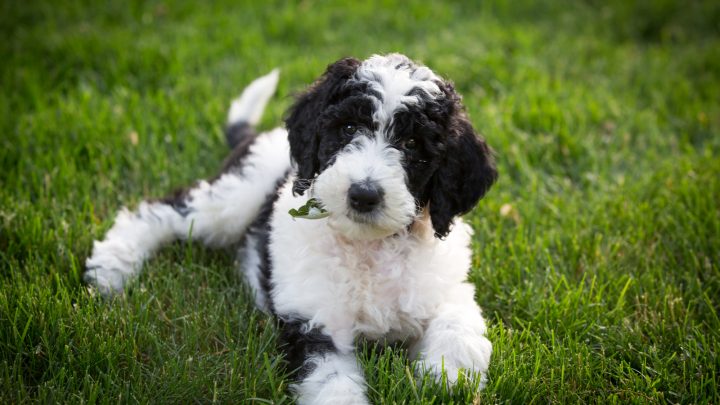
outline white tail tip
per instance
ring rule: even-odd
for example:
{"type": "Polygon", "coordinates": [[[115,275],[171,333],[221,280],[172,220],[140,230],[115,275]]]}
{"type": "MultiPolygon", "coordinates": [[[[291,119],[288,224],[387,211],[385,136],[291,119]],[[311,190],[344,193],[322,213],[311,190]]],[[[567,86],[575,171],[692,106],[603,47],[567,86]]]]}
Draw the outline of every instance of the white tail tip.
{"type": "Polygon", "coordinates": [[[279,78],[279,69],[275,68],[268,74],[256,79],[249,85],[244,90],[241,95],[232,102],[228,114],[228,119],[227,124],[230,125],[240,122],[245,122],[253,126],[257,125],[269,100],[274,93],[276,89],[279,78]]]}

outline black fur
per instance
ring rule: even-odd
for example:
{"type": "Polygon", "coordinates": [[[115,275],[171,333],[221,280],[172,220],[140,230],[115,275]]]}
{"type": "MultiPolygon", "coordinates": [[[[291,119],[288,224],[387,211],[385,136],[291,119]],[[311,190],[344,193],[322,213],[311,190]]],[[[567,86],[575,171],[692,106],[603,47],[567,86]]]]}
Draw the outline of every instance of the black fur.
{"type": "MultiPolygon", "coordinates": [[[[465,113],[460,97],[450,82],[436,81],[442,93],[431,95],[420,89],[411,89],[410,94],[419,97],[421,101],[395,113],[392,126],[387,129],[393,147],[403,152],[407,186],[416,201],[418,210],[428,207],[436,237],[445,237],[450,231],[454,217],[470,211],[496,180],[497,173],[492,152],[483,139],[477,135],[465,113]]],[[[338,152],[354,138],[343,134],[342,127],[350,123],[376,132],[380,123],[373,122],[374,105],[372,97],[381,98],[363,82],[351,80],[362,62],[352,58],[345,58],[329,66],[323,76],[298,98],[285,119],[292,158],[297,168],[297,177],[293,185],[293,192],[302,195],[309,187],[315,177],[333,163],[338,152]]],[[[271,278],[272,258],[269,253],[273,207],[278,197],[277,189],[284,183],[286,177],[277,184],[275,193],[271,194],[248,230],[246,236],[255,238],[257,252],[260,258],[261,287],[272,312],[279,321],[281,346],[295,381],[300,381],[312,372],[315,366],[309,359],[314,356],[338,352],[332,340],[320,327],[310,328],[306,319],[289,314],[276,314],[271,297],[271,278]]],[[[226,129],[228,143],[235,148],[230,158],[226,161],[224,171],[241,170],[254,138],[254,130],[244,123],[226,129]]],[[[415,65],[409,60],[396,67],[415,69],[415,65]]],[[[182,211],[182,199],[172,204],[182,211]]]]}
{"type": "Polygon", "coordinates": [[[246,122],[238,122],[227,126],[225,129],[226,140],[231,150],[233,149],[242,141],[249,138],[251,139],[255,138],[257,134],[253,126],[246,122]]]}
{"type": "MultiPolygon", "coordinates": [[[[396,141],[393,146],[403,152],[408,188],[414,197],[419,210],[428,206],[436,237],[442,238],[450,232],[453,218],[471,210],[498,178],[492,151],[481,137],[477,135],[466,115],[460,97],[450,82],[437,80],[442,95],[431,95],[419,88],[412,89],[408,94],[418,96],[422,102],[395,113],[389,135],[396,141]],[[417,146],[407,149],[406,143],[411,139],[417,146]]],[[[370,89],[366,83],[351,80],[361,62],[351,58],[345,58],[331,65],[320,79],[299,97],[286,119],[292,156],[298,167],[298,175],[293,188],[294,193],[303,194],[317,174],[333,163],[336,155],[352,139],[342,136],[341,127],[349,122],[375,131],[378,124],[372,121],[374,105],[370,96],[381,97],[370,89]]],[[[413,71],[418,68],[412,61],[408,60],[395,66],[413,71]]]]}
{"type": "Polygon", "coordinates": [[[306,318],[280,317],[279,321],[281,333],[280,338],[286,361],[288,361],[288,366],[296,380],[300,381],[314,370],[314,364],[307,362],[310,356],[336,352],[337,349],[333,343],[331,337],[323,333],[320,327],[309,328],[306,318]]]}
{"type": "Polygon", "coordinates": [[[227,135],[228,134],[232,133],[234,137],[231,144],[230,135],[228,135],[228,142],[231,146],[233,148],[230,155],[224,161],[222,170],[215,179],[219,178],[223,174],[232,171],[239,170],[244,166],[243,162],[250,152],[250,148],[256,139],[255,130],[247,124],[230,125],[226,130],[227,135]]]}
{"type": "Polygon", "coordinates": [[[329,106],[338,101],[343,86],[356,70],[360,64],[359,60],[352,58],[345,58],[329,66],[323,76],[298,98],[285,120],[291,151],[291,156],[298,166],[297,177],[292,192],[302,195],[309,186],[310,182],[320,170],[320,160],[318,154],[320,123],[320,118],[329,106]]]}
{"type": "Polygon", "coordinates": [[[187,198],[188,188],[181,188],[174,191],[169,195],[165,197],[158,200],[160,202],[168,205],[174,209],[177,213],[183,217],[185,217],[192,211],[187,205],[187,198]]]}
{"type": "MultiPolygon", "coordinates": [[[[256,138],[256,133],[254,128],[246,123],[243,122],[231,125],[225,128],[226,137],[228,144],[232,149],[231,153],[225,160],[223,164],[222,169],[217,175],[210,180],[211,183],[218,179],[224,174],[231,171],[239,171],[244,165],[245,158],[249,155],[250,149],[256,138]]],[[[187,205],[188,193],[193,187],[177,189],[165,197],[158,199],[159,202],[169,205],[179,214],[184,217],[191,213],[187,205]]]]}
{"type": "MultiPolygon", "coordinates": [[[[402,152],[407,187],[415,199],[418,211],[428,207],[436,238],[448,236],[454,218],[471,210],[498,178],[492,151],[485,142],[475,131],[466,115],[460,98],[451,83],[437,80],[441,94],[430,94],[420,88],[412,89],[408,94],[418,97],[421,102],[409,105],[395,113],[385,138],[393,141],[391,146],[402,152]]],[[[339,151],[352,141],[353,135],[344,134],[343,129],[347,124],[371,130],[361,132],[369,136],[378,129],[379,123],[373,122],[374,104],[373,97],[381,100],[381,95],[372,91],[366,82],[352,80],[361,62],[347,57],[329,66],[323,76],[304,93],[300,95],[285,120],[290,144],[291,156],[297,167],[297,178],[293,186],[293,192],[302,195],[310,186],[315,177],[333,163],[339,151]]],[[[279,320],[285,357],[296,380],[300,381],[313,371],[314,364],[307,360],[313,356],[337,352],[331,338],[322,332],[322,327],[309,328],[306,319],[280,315],[279,320]]],[[[266,245],[270,230],[266,225],[262,232],[265,260],[269,264],[266,245]]],[[[395,68],[413,71],[418,67],[408,60],[398,64],[395,68]]]]}
{"type": "Polygon", "coordinates": [[[451,83],[445,82],[440,87],[446,96],[447,103],[437,109],[436,113],[447,117],[443,158],[429,183],[428,196],[431,219],[436,237],[445,237],[450,231],[453,218],[471,210],[495,182],[498,176],[492,150],[476,132],[466,115],[460,98],[451,83]]]}
{"type": "Polygon", "coordinates": [[[260,261],[259,265],[261,274],[260,282],[262,290],[257,292],[266,295],[271,313],[275,314],[273,303],[270,297],[271,287],[272,259],[269,252],[270,236],[272,232],[272,228],[270,221],[275,203],[279,197],[279,190],[285,182],[289,173],[286,173],[276,184],[275,191],[268,196],[254,221],[248,228],[245,238],[249,236],[256,238],[256,247],[260,261]]]}

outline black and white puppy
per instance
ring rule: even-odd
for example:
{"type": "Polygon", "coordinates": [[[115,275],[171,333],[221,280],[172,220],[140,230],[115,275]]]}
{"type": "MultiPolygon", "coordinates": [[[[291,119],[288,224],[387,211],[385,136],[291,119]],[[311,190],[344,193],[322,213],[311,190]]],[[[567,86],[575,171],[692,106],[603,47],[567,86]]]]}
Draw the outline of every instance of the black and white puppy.
{"type": "Polygon", "coordinates": [[[277,70],[253,82],[230,107],[227,135],[234,150],[221,175],[164,200],[142,202],[135,211],[122,210],[103,241],[96,241],[84,278],[105,296],[120,291],[140,270],[143,262],[164,243],[189,237],[211,246],[238,246],[240,270],[255,293],[257,306],[279,318],[287,359],[297,378],[292,388],[300,404],[367,403],[365,381],[353,352],[358,339],[404,342],[421,369],[441,379],[443,368],[452,384],[461,372],[484,381],[492,350],[481,311],[474,299],[474,286],[465,281],[471,264],[471,229],[456,217],[472,209],[498,177],[491,150],[475,132],[451,83],[399,53],[359,60],[348,58],[336,62],[295,102],[286,118],[286,127],[255,135],[253,129],[278,82],[277,70]],[[287,211],[302,206],[312,196],[330,213],[326,218],[314,220],[294,219],[287,211]]]}

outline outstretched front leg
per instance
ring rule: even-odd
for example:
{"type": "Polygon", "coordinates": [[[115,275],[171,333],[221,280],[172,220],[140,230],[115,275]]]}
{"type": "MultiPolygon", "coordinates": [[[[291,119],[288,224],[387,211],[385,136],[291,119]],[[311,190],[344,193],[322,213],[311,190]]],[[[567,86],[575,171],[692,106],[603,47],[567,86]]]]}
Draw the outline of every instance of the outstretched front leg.
{"type": "Polygon", "coordinates": [[[492,351],[492,343],[485,337],[486,325],[479,308],[472,298],[471,290],[467,298],[462,302],[448,303],[440,307],[435,316],[429,323],[422,338],[411,347],[411,355],[418,360],[419,372],[430,372],[437,381],[441,381],[443,369],[446,373],[447,381],[450,385],[454,385],[457,381],[460,372],[470,379],[480,378],[479,388],[483,388],[486,382],[486,375],[492,351]]]}
{"type": "Polygon", "coordinates": [[[291,387],[296,396],[297,404],[316,404],[353,405],[369,404],[365,392],[366,384],[362,370],[358,364],[354,351],[337,347],[332,336],[328,335],[322,328],[312,326],[305,320],[280,316],[281,338],[290,369],[293,373],[295,382],[291,387]]]}

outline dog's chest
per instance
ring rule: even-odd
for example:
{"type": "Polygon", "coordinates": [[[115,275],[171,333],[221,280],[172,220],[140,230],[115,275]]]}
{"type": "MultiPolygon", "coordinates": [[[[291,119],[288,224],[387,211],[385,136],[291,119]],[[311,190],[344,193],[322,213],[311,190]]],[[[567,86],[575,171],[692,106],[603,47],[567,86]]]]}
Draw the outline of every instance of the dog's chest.
{"type": "Polygon", "coordinates": [[[407,236],[399,236],[392,240],[387,240],[382,242],[348,243],[337,241],[330,250],[339,263],[330,278],[334,280],[332,288],[336,293],[334,301],[338,304],[338,308],[349,315],[353,322],[352,326],[354,333],[372,339],[386,338],[392,340],[403,339],[417,336],[421,333],[428,310],[426,306],[432,303],[425,294],[428,292],[422,263],[417,263],[418,242],[407,236]]]}
{"type": "MultiPolygon", "coordinates": [[[[277,315],[303,318],[322,328],[336,340],[349,344],[359,335],[372,339],[384,339],[397,340],[418,337],[443,303],[448,300],[448,292],[464,281],[470,263],[469,236],[466,226],[458,220],[453,231],[444,241],[434,238],[431,229],[427,232],[416,229],[380,240],[370,241],[344,240],[333,232],[324,221],[295,221],[288,215],[275,215],[273,219],[269,250],[271,258],[271,300],[277,315]]],[[[289,193],[279,200],[276,212],[285,213],[291,207],[299,206],[303,202],[291,199],[289,193]]]]}

